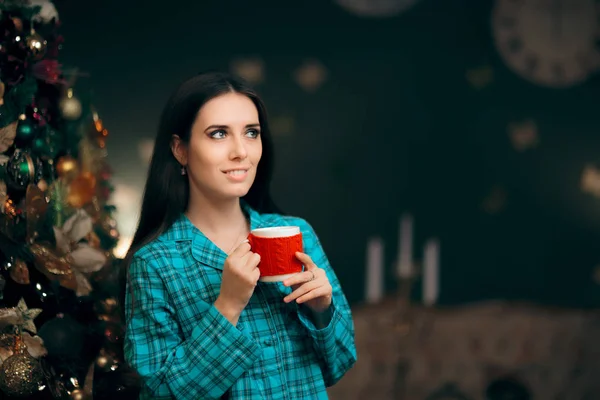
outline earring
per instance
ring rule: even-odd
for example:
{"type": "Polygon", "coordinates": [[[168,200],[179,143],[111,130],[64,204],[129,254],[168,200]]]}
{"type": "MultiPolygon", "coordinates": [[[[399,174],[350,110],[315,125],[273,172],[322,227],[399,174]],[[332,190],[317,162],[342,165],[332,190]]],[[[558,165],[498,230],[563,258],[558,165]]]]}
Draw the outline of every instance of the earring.
{"type": "Polygon", "coordinates": [[[181,168],[181,174],[182,176],[186,175],[186,167],[182,165],[181,168]]]}

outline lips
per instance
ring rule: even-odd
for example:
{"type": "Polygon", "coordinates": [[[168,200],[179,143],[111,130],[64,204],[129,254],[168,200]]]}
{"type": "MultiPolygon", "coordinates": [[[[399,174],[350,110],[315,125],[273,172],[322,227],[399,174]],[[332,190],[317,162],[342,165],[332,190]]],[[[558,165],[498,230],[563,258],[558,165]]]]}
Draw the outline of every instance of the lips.
{"type": "Polygon", "coordinates": [[[248,174],[249,168],[234,168],[236,169],[231,169],[223,171],[229,181],[234,182],[245,182],[248,176],[248,174]]]}
{"type": "Polygon", "coordinates": [[[225,171],[226,174],[233,176],[242,176],[248,172],[248,170],[246,169],[235,169],[237,170],[233,170],[225,171]]]}
{"type": "Polygon", "coordinates": [[[240,167],[236,168],[233,168],[225,170],[224,170],[221,172],[228,173],[232,173],[247,172],[251,168],[249,167],[240,167]]]}

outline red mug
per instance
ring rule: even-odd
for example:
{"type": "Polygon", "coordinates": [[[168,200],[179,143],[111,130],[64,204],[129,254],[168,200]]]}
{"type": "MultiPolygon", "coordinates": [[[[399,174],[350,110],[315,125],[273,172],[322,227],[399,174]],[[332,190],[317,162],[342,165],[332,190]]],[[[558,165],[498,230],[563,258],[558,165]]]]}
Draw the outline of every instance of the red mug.
{"type": "Polygon", "coordinates": [[[277,227],[260,228],[252,230],[248,238],[250,244],[253,252],[257,253],[262,257],[258,267],[260,271],[260,276],[259,280],[265,282],[277,282],[282,281],[297,273],[302,272],[303,266],[296,256],[295,252],[303,252],[302,235],[299,226],[281,226],[277,227]]]}

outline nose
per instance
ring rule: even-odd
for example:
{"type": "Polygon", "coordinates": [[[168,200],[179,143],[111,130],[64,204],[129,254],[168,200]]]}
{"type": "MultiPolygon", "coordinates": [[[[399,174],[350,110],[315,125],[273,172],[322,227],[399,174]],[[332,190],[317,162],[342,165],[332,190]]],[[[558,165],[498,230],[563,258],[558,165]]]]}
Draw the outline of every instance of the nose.
{"type": "Polygon", "coordinates": [[[236,136],[232,141],[231,148],[230,157],[233,161],[237,159],[242,160],[246,158],[248,154],[244,141],[242,137],[236,135],[236,136]]]}

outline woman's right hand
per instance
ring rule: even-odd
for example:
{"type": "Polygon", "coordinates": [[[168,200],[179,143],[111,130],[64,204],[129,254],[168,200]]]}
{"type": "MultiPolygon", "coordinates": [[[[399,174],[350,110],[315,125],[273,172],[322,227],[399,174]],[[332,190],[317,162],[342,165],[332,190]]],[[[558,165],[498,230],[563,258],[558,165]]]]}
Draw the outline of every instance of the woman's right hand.
{"type": "Polygon", "coordinates": [[[256,253],[252,253],[249,242],[243,242],[229,255],[224,263],[220,293],[214,304],[218,311],[222,314],[235,326],[241,313],[248,303],[253,293],[260,276],[258,265],[260,261],[260,256],[256,253]]]}

